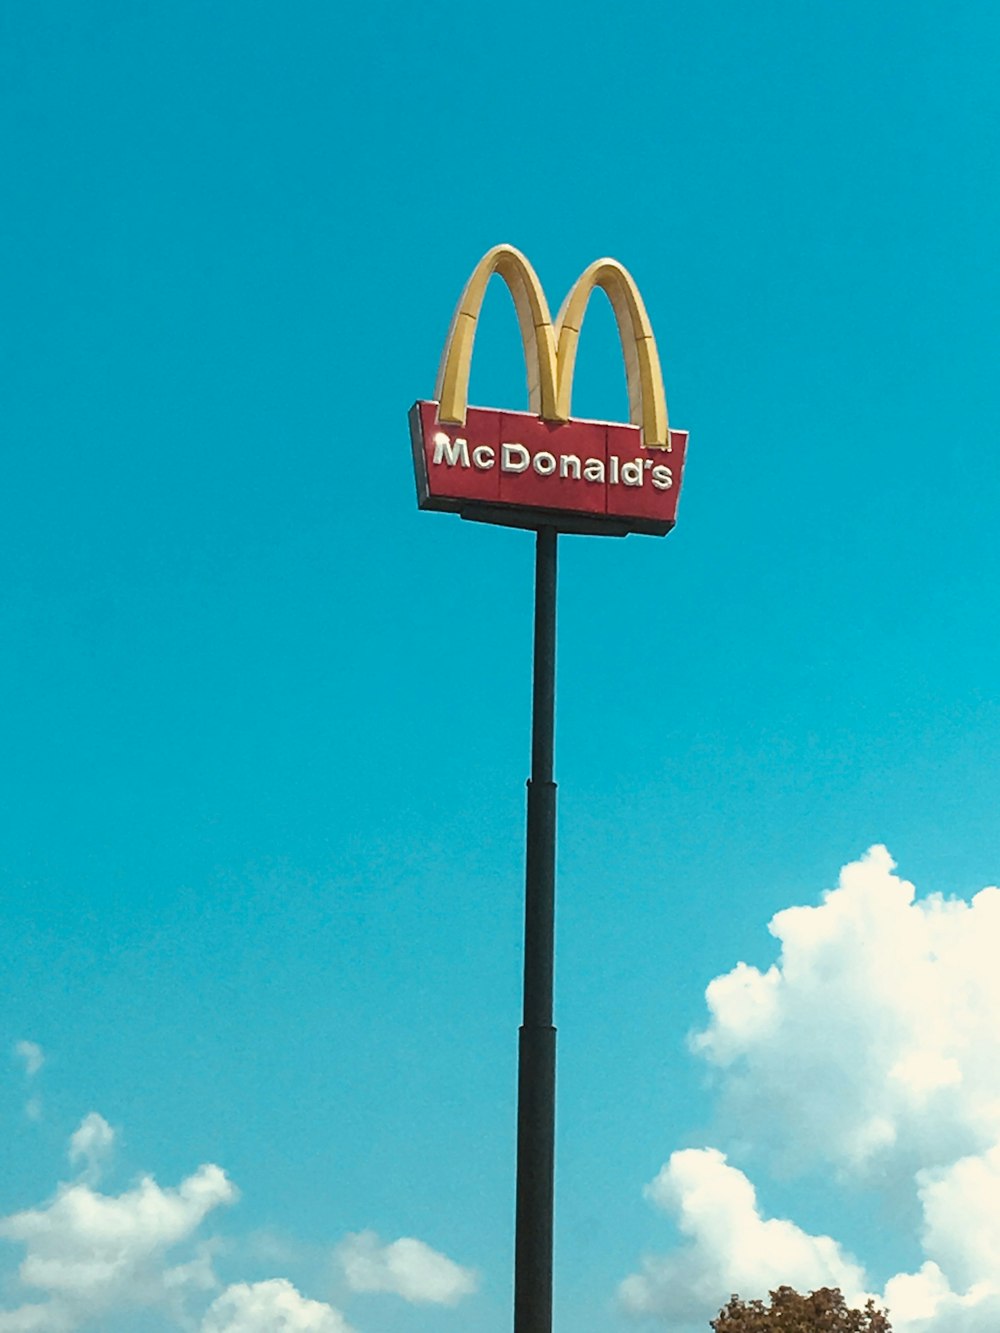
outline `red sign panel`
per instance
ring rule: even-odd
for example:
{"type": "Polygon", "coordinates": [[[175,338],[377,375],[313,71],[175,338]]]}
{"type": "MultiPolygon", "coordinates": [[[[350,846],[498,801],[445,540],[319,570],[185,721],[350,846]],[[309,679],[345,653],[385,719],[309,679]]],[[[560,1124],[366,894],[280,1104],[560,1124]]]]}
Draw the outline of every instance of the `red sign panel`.
{"type": "Polygon", "coordinates": [[[420,401],[411,409],[410,420],[419,507],[460,513],[465,518],[520,527],[555,526],[559,531],[615,535],[638,532],[662,536],[675,524],[688,432],[670,430],[670,449],[645,447],[640,426],[580,420],[547,421],[529,413],[468,408],[464,425],[439,422],[437,402],[420,401]]]}

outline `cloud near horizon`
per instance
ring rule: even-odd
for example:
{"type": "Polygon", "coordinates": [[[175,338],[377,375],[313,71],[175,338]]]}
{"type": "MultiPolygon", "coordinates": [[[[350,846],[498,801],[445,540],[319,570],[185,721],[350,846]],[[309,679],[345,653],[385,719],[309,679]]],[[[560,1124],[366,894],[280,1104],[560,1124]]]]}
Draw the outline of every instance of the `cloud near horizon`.
{"type": "MultiPolygon", "coordinates": [[[[79,1176],[57,1186],[54,1196],[45,1203],[0,1218],[0,1239],[23,1248],[12,1289],[22,1288],[22,1304],[0,1311],[0,1333],[70,1333],[102,1327],[105,1320],[140,1311],[154,1311],[172,1327],[194,1333],[355,1333],[343,1314],[326,1302],[306,1297],[285,1277],[223,1285],[212,1263],[219,1244],[203,1230],[213,1211],[236,1203],[240,1192],[219,1165],[204,1164],[174,1187],[162,1187],[148,1174],[116,1196],[96,1189],[98,1176],[115,1151],[116,1132],[98,1112],[90,1112],[70,1136],[66,1155],[79,1176]]],[[[403,1238],[383,1246],[374,1231],[348,1235],[334,1251],[352,1292],[390,1292],[413,1304],[454,1305],[477,1289],[477,1276],[416,1238],[403,1238]]]]}
{"type": "MultiPolygon", "coordinates": [[[[17,1272],[22,1287],[40,1299],[0,1313],[0,1333],[39,1329],[46,1333],[64,1333],[108,1313],[135,1308],[161,1307],[180,1316],[189,1294],[217,1286],[208,1249],[189,1245],[183,1262],[174,1262],[173,1251],[190,1243],[211,1210],[233,1202],[239,1195],[220,1167],[205,1164],[175,1188],[162,1189],[150,1175],[116,1197],[100,1193],[84,1180],[60,1185],[50,1203],[0,1218],[0,1239],[22,1244],[25,1252],[17,1272]]],[[[93,1163],[110,1148],[110,1129],[102,1118],[93,1114],[84,1120],[71,1140],[70,1154],[93,1163]]]]}
{"type": "Polygon", "coordinates": [[[272,1279],[252,1284],[233,1284],[214,1301],[207,1311],[201,1327],[201,1333],[279,1333],[350,1333],[354,1333],[341,1314],[326,1303],[303,1297],[287,1279],[272,1279]]]}
{"type": "Polygon", "coordinates": [[[478,1276],[419,1240],[405,1237],[383,1245],[375,1232],[368,1231],[348,1236],[337,1248],[336,1255],[350,1289],[355,1292],[392,1292],[410,1303],[452,1306],[478,1289],[478,1276]]]}
{"type": "Polygon", "coordinates": [[[863,1301],[865,1276],[861,1267],[828,1236],[811,1236],[787,1220],[765,1219],[759,1210],[754,1188],[743,1172],[729,1165],[724,1154],[714,1149],[691,1149],[675,1152],[644,1192],[653,1204],[675,1218],[686,1244],[668,1256],[645,1259],[642,1272],[625,1279],[620,1288],[621,1303],[630,1315],[658,1315],[668,1323],[697,1324],[703,1329],[732,1292],[756,1296],[785,1283],[803,1291],[825,1286],[841,1287],[850,1302],[863,1301]]]}
{"type": "MultiPolygon", "coordinates": [[[[906,1190],[915,1202],[924,1262],[916,1273],[896,1273],[876,1295],[889,1309],[895,1333],[995,1333],[1000,1326],[1000,1020],[1000,890],[988,886],[967,901],[932,895],[918,901],[913,885],[897,877],[888,850],[877,845],[841,871],[839,882],[815,907],[794,906],[776,914],[768,927],[781,946],[778,960],[764,971],[741,962],[706,988],[709,1024],[691,1038],[691,1048],[714,1069],[721,1095],[720,1132],[758,1160],[778,1163],[784,1171],[825,1169],[832,1188],[849,1176],[873,1189],[906,1190]]],[[[763,1218],[750,1179],[713,1147],[675,1152],[645,1192],[652,1203],[674,1218],[683,1242],[666,1256],[650,1257],[619,1288],[620,1305],[632,1315],[658,1318],[670,1329],[705,1327],[733,1290],[754,1298],[783,1282],[805,1289],[836,1284],[857,1304],[872,1287],[863,1267],[829,1236],[810,1236],[790,1221],[763,1218]]]]}

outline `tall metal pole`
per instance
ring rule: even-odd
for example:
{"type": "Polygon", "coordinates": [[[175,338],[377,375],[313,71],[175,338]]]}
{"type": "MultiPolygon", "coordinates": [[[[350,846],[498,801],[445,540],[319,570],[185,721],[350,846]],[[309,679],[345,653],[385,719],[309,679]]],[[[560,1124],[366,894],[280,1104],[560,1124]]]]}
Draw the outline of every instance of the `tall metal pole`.
{"type": "Polygon", "coordinates": [[[553,779],[557,573],[557,531],[548,527],[537,530],[536,547],[531,775],[527,785],[527,826],[523,1021],[519,1036],[514,1321],[514,1333],[551,1333],[554,1173],[556,1031],[553,1022],[556,785],[553,779]]]}

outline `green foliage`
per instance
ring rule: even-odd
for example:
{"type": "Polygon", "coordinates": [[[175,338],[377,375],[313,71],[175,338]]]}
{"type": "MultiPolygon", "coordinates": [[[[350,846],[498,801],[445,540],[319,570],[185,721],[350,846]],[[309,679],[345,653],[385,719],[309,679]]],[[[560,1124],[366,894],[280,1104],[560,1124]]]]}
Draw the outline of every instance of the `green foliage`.
{"type": "Polygon", "coordinates": [[[839,1288],[822,1288],[803,1296],[788,1286],[783,1286],[771,1292],[768,1305],[760,1300],[745,1301],[734,1295],[710,1326],[717,1333],[892,1333],[888,1317],[869,1300],[863,1310],[849,1309],[839,1288]]]}

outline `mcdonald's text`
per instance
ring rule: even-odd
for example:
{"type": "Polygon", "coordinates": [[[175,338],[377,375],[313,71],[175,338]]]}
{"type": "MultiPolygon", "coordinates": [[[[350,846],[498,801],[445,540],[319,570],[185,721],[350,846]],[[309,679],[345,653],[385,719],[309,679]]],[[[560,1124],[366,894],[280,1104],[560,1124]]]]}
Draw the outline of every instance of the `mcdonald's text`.
{"type": "Polygon", "coordinates": [[[459,512],[465,517],[530,526],[548,522],[564,530],[665,533],[674,525],[687,432],[670,431],[669,449],[644,447],[640,428],[631,425],[579,420],[548,422],[529,414],[469,407],[464,425],[438,421],[438,403],[418,402],[410,415],[420,508],[459,512]]]}

